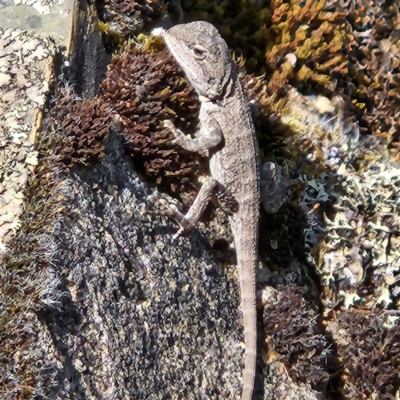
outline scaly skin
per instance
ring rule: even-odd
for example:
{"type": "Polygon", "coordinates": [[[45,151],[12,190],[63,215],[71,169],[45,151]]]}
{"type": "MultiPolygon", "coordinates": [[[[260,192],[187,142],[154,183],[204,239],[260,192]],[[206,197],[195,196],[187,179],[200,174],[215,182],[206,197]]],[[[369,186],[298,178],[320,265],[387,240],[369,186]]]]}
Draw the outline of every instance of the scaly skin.
{"type": "Polygon", "coordinates": [[[251,116],[226,43],[213,25],[203,21],[198,21],[177,25],[168,30],[164,35],[167,46],[199,95],[201,106],[199,117],[200,123],[200,130],[194,139],[186,137],[181,131],[175,128],[171,121],[166,121],[165,125],[174,133],[176,143],[190,151],[209,151],[211,178],[203,186],[188,213],[184,216],[176,212],[165,213],[177,220],[181,226],[179,234],[195,225],[212,194],[222,189],[225,194],[232,197],[238,207],[229,216],[230,225],[233,233],[237,256],[244,324],[245,354],[242,400],[251,400],[253,392],[256,369],[257,334],[256,307],[256,267],[258,260],[258,240],[260,195],[258,163],[258,148],[251,116]]]}

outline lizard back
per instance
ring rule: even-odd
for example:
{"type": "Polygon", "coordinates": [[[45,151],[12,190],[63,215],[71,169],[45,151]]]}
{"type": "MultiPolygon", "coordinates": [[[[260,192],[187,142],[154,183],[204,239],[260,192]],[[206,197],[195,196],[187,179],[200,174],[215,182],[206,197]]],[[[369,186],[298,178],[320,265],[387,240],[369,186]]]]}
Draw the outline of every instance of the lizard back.
{"type": "Polygon", "coordinates": [[[251,400],[253,391],[256,369],[257,335],[256,294],[256,269],[258,258],[259,205],[260,201],[258,161],[258,144],[255,137],[254,128],[247,103],[237,78],[232,81],[233,86],[231,95],[225,97],[220,105],[204,102],[200,114],[201,120],[204,113],[208,115],[207,120],[213,115],[224,135],[224,146],[210,157],[210,171],[213,177],[227,188],[236,200],[239,206],[238,211],[229,217],[230,224],[234,238],[240,287],[244,330],[245,352],[245,366],[243,374],[243,389],[242,400],[251,400]]]}

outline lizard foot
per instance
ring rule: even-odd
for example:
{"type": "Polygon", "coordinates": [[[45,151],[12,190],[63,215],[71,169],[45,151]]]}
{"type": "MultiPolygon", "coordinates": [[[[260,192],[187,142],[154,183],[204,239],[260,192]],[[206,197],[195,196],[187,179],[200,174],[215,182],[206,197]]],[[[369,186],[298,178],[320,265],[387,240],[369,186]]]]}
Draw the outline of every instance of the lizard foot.
{"type": "Polygon", "coordinates": [[[181,147],[185,148],[187,140],[187,139],[183,132],[179,129],[175,127],[174,123],[170,120],[164,120],[163,123],[164,127],[168,129],[174,136],[176,138],[170,143],[178,145],[181,147]]]}
{"type": "Polygon", "coordinates": [[[180,227],[177,232],[173,236],[173,241],[175,240],[184,233],[188,231],[193,227],[189,220],[186,219],[185,215],[180,212],[180,211],[173,207],[163,199],[158,199],[156,207],[155,205],[155,210],[150,210],[146,209],[144,214],[156,215],[161,216],[165,216],[175,221],[180,227]]]}

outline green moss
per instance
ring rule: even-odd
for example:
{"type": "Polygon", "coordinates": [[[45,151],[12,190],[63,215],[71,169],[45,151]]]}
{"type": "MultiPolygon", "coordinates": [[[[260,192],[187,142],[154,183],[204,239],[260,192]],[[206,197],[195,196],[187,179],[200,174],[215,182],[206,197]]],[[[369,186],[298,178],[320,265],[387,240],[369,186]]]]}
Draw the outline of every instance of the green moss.
{"type": "Polygon", "coordinates": [[[109,51],[113,51],[120,48],[125,42],[127,40],[125,36],[120,33],[115,31],[111,29],[111,24],[109,23],[99,21],[96,25],[97,29],[101,32],[102,37],[105,48],[109,50],[109,51]]]}

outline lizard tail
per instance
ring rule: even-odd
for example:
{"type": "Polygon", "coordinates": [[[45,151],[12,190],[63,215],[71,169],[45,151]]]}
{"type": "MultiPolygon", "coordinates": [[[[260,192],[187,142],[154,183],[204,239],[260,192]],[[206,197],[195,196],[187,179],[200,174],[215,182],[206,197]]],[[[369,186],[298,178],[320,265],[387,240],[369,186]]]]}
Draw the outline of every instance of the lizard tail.
{"type": "Polygon", "coordinates": [[[242,400],[252,400],[256,370],[257,342],[257,316],[256,312],[255,271],[255,261],[253,260],[244,261],[238,260],[238,264],[240,283],[243,316],[244,330],[245,354],[243,377],[243,385],[242,400]]]}

